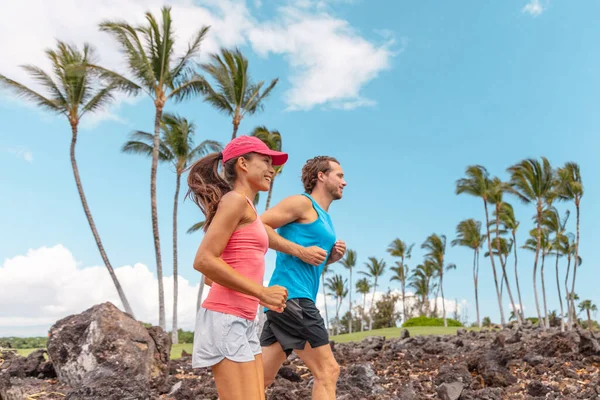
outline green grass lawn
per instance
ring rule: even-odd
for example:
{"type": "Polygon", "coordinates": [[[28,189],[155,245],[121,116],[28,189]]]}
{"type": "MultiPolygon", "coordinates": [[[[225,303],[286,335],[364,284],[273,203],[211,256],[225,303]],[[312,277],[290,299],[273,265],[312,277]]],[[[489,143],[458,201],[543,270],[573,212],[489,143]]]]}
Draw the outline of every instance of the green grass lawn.
{"type": "MultiPolygon", "coordinates": [[[[383,329],[333,336],[330,339],[338,343],[343,343],[359,341],[369,336],[382,336],[389,338],[399,337],[402,328],[386,328],[383,329]]],[[[430,335],[440,335],[449,334],[454,335],[459,328],[455,327],[412,327],[407,328],[411,336],[430,335]]],[[[171,351],[171,359],[177,359],[181,357],[182,349],[191,354],[193,345],[191,343],[187,344],[181,344],[173,345],[171,351]]],[[[32,348],[34,349],[17,349],[18,354],[25,356],[38,349],[32,348]]]]}
{"type": "MultiPolygon", "coordinates": [[[[336,342],[343,343],[356,341],[360,341],[369,336],[385,336],[387,339],[401,336],[400,333],[403,328],[385,328],[383,329],[353,333],[351,334],[345,334],[331,337],[330,339],[336,342]]],[[[456,327],[409,327],[408,330],[411,336],[432,335],[439,335],[456,334],[456,331],[460,328],[456,327]]]]}

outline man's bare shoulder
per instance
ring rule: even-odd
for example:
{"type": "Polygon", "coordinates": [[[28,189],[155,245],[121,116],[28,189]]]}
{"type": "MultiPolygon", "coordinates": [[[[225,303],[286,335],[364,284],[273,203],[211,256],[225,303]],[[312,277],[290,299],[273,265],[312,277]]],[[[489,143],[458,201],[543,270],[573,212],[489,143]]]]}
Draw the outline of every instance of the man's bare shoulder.
{"type": "Polygon", "coordinates": [[[296,209],[304,210],[308,209],[312,207],[312,203],[310,199],[303,195],[298,194],[296,195],[292,195],[287,197],[282,200],[279,204],[285,207],[292,207],[296,209]]]}

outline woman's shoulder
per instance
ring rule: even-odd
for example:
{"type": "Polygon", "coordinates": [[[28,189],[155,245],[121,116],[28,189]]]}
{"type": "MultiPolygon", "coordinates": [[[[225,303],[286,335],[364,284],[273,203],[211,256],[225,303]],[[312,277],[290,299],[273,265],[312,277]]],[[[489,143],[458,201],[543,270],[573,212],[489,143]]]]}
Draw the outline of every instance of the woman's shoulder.
{"type": "Polygon", "coordinates": [[[236,211],[242,211],[246,209],[247,204],[247,200],[245,196],[235,191],[231,191],[223,195],[219,203],[219,208],[224,208],[236,211]]]}

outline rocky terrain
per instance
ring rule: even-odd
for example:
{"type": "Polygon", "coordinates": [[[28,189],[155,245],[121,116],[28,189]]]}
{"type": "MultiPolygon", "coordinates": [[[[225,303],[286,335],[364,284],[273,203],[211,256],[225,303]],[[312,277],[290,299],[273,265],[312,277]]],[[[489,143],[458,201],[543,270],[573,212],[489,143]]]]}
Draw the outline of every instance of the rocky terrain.
{"type": "MultiPolygon", "coordinates": [[[[477,399],[600,399],[600,345],[596,334],[583,330],[561,333],[555,328],[544,331],[528,325],[520,328],[515,327],[482,332],[459,330],[456,335],[409,337],[408,331],[403,331],[401,338],[370,337],[358,343],[330,343],[341,367],[337,398],[342,400],[477,399]]],[[[56,364],[46,359],[43,349],[25,358],[8,351],[3,352],[0,361],[0,400],[33,399],[102,400],[165,399],[177,400],[218,399],[209,369],[192,370],[190,356],[184,353],[181,359],[167,361],[164,356],[169,348],[167,335],[153,327],[147,334],[134,328],[135,334],[120,332],[121,337],[110,327],[111,335],[102,334],[102,320],[95,313],[115,318],[113,309],[96,310],[83,316],[56,324],[48,348],[56,364]],[[78,346],[73,345],[75,329],[81,333],[78,346]],[[75,360],[87,360],[85,365],[76,365],[75,360]],[[119,360],[125,360],[130,364],[124,367],[119,360]],[[69,340],[69,345],[61,344],[61,340],[69,340]],[[122,356],[125,351],[132,352],[126,357],[122,356]]],[[[292,355],[280,371],[275,383],[267,391],[267,398],[281,400],[310,399],[312,376],[301,360],[292,355]]]]}

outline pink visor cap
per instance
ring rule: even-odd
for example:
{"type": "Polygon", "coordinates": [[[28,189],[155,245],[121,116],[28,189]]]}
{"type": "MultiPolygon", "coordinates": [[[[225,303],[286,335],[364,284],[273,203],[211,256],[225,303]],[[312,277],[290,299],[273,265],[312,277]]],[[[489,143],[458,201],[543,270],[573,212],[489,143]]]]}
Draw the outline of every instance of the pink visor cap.
{"type": "Polygon", "coordinates": [[[287,161],[288,157],[287,153],[280,152],[269,149],[266,144],[256,137],[252,136],[238,136],[226,145],[222,153],[224,163],[233,158],[252,152],[264,155],[270,156],[272,160],[272,165],[277,166],[283,165],[287,161]]]}

